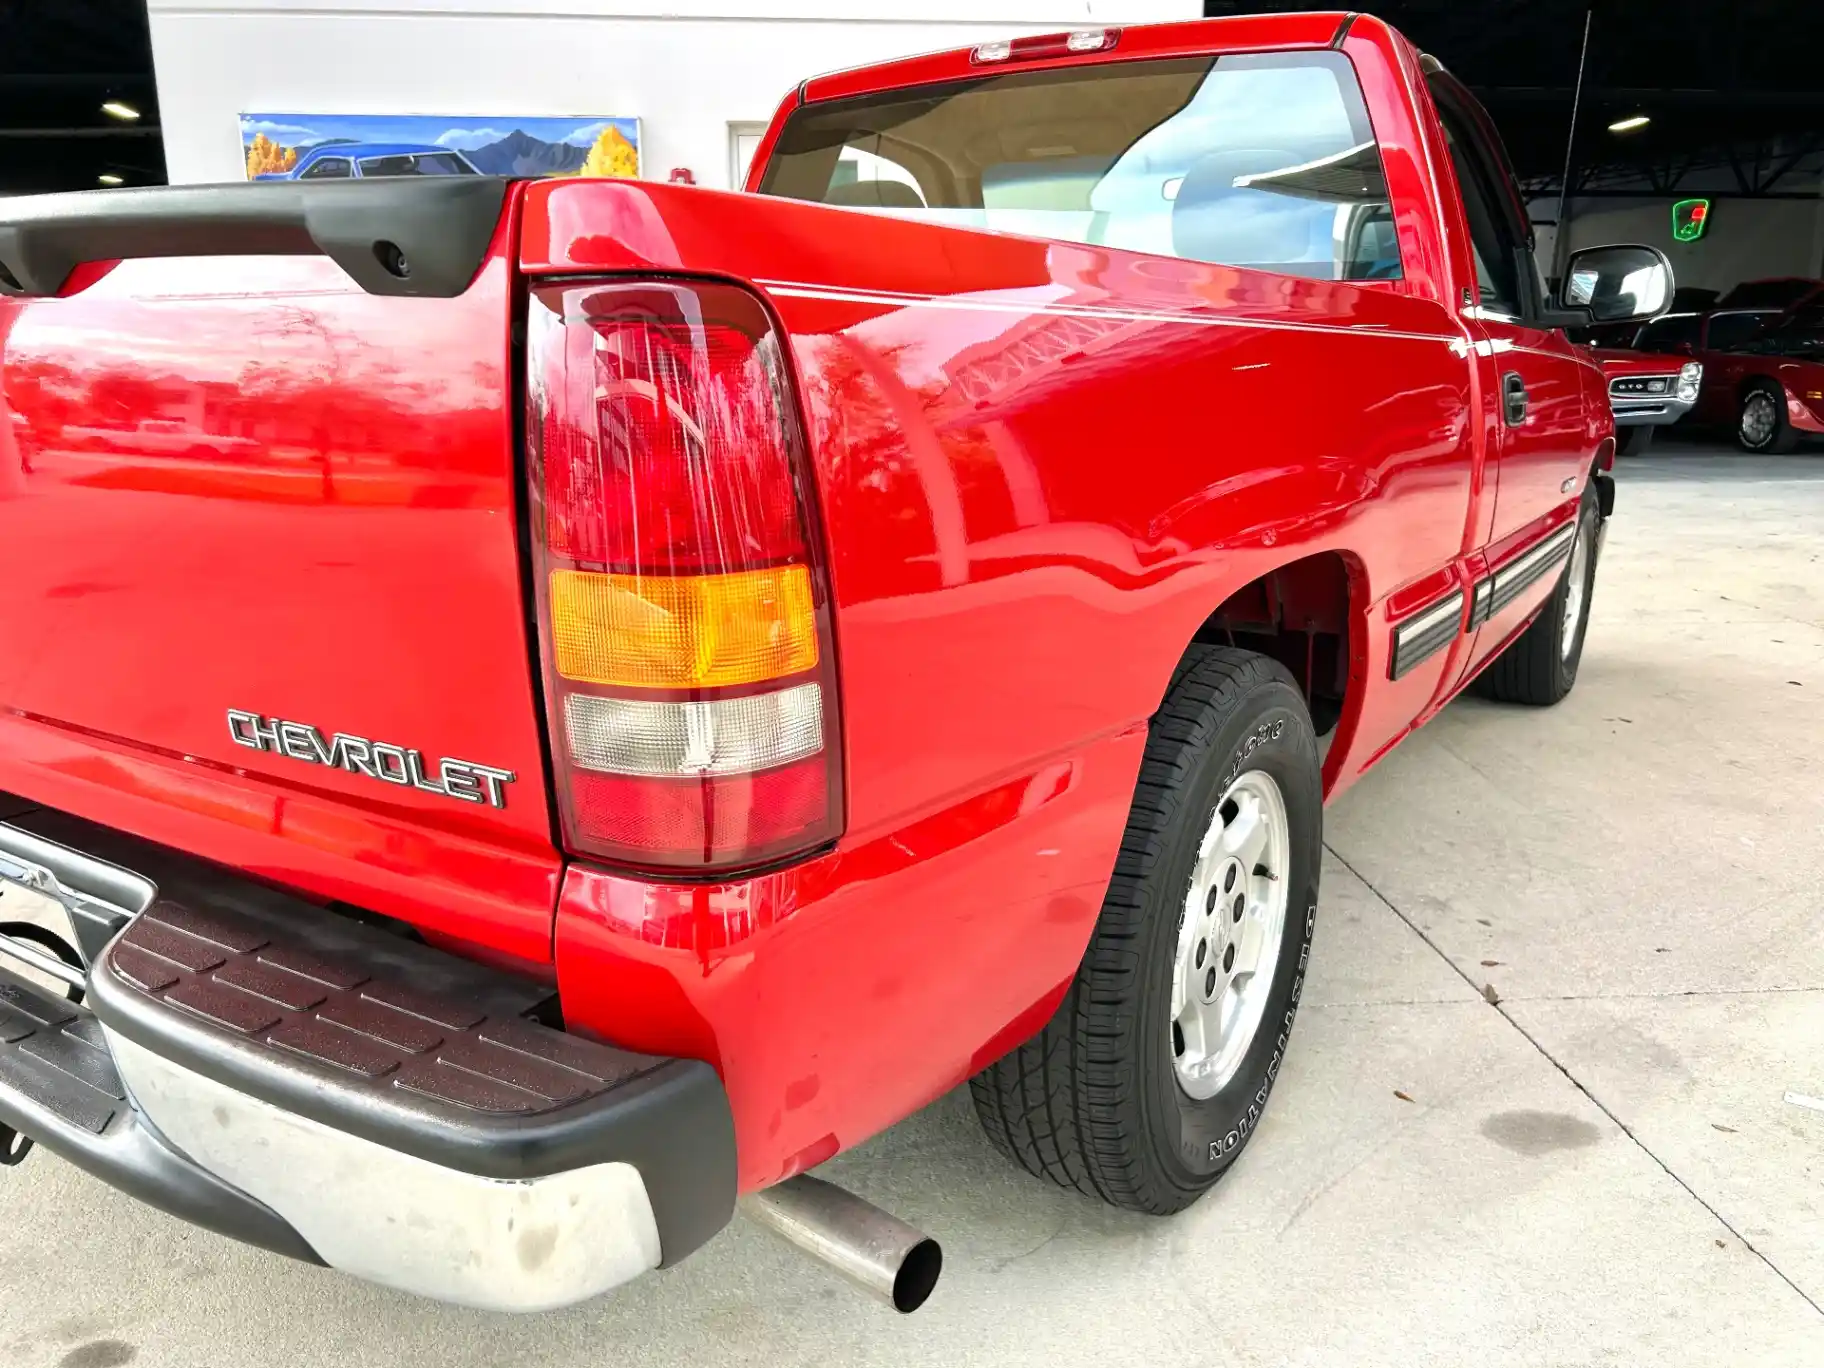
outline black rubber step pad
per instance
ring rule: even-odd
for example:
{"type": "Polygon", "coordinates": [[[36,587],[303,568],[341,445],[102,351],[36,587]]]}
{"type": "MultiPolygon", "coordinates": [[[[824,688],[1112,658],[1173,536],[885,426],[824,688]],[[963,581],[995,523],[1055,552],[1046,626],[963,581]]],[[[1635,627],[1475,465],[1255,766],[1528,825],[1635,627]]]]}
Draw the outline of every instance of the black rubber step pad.
{"type": "MultiPolygon", "coordinates": [[[[449,987],[448,957],[323,910],[311,909],[309,949],[296,945],[271,920],[240,923],[161,898],[131,923],[115,942],[105,962],[115,977],[155,1003],[183,1012],[275,1058],[300,1060],[342,1076],[350,1085],[379,1087],[418,1109],[528,1117],[587,1101],[667,1061],[557,1031],[501,1009],[502,1002],[535,997],[479,986],[472,993],[449,987]],[[402,979],[414,955],[426,957],[428,989],[402,979]],[[338,936],[349,942],[341,952],[326,948],[338,936]]],[[[476,977],[494,972],[464,965],[476,977]]]]}

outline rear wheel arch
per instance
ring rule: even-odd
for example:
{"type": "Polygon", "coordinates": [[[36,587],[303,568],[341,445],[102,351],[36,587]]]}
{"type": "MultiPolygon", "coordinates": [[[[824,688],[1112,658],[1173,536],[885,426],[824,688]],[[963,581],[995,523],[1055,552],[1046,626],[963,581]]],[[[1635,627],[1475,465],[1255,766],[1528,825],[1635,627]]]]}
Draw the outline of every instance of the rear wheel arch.
{"type": "Polygon", "coordinates": [[[1286,666],[1304,694],[1318,735],[1328,750],[1352,734],[1367,678],[1371,587],[1366,565],[1349,550],[1327,550],[1290,559],[1233,590],[1199,625],[1173,673],[1174,683],[1199,646],[1222,645],[1254,651],[1286,666]]]}
{"type": "Polygon", "coordinates": [[[1770,387],[1778,389],[1783,399],[1789,400],[1790,396],[1786,390],[1783,382],[1776,377],[1763,373],[1755,372],[1744,375],[1737,386],[1735,396],[1738,404],[1751,390],[1770,387]]]}

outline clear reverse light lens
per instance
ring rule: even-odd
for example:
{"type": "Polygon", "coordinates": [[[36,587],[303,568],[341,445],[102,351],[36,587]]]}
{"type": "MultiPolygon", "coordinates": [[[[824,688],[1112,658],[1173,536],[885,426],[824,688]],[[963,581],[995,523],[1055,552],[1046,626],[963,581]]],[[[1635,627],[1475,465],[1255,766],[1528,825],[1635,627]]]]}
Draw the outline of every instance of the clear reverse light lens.
{"type": "Polygon", "coordinates": [[[972,58],[975,62],[982,63],[1005,61],[1011,56],[1012,48],[1010,41],[996,41],[978,45],[973,49],[972,58]]]}
{"type": "Polygon", "coordinates": [[[566,731],[572,762],[588,770],[644,777],[682,777],[740,774],[766,769],[817,754],[823,748],[823,710],[820,686],[813,682],[775,692],[705,701],[672,702],[573,694],[564,698],[566,731]]]}
{"type": "Polygon", "coordinates": [[[1107,30],[1097,29],[1093,30],[1072,31],[1068,36],[1066,46],[1070,52],[1086,52],[1099,51],[1109,44],[1107,30]]]}

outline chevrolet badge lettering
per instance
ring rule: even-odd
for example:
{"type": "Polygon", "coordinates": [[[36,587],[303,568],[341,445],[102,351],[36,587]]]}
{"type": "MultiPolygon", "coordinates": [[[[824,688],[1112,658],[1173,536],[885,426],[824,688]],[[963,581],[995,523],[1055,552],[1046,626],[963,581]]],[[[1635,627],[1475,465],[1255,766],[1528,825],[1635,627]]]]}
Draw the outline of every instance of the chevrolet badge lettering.
{"type": "Polygon", "coordinates": [[[339,731],[326,740],[315,726],[230,708],[227,714],[231,739],[238,745],[464,801],[505,808],[505,786],[515,780],[515,772],[450,757],[440,758],[428,766],[422,752],[339,731]]]}

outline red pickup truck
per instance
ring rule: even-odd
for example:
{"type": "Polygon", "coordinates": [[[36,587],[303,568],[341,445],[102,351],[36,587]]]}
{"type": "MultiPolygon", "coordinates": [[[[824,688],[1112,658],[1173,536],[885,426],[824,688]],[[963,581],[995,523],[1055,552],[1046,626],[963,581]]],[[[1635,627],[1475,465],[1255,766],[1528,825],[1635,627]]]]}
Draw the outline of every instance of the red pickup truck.
{"type": "Polygon", "coordinates": [[[1473,681],[1493,698],[1549,705],[1574,685],[1612,484],[1613,422],[1602,370],[1560,327],[1653,315],[1672,295],[1664,256],[1635,246],[1577,252],[1560,308],[1543,300],[1523,204],[1489,121],[1460,84],[1379,20],[1332,12],[1028,37],[809,80],[779,108],[745,195],[619,180],[286,182],[87,193],[0,202],[0,383],[0,1122],[9,1159],[35,1140],[130,1193],[219,1232],[442,1300],[515,1310],[564,1305],[685,1257],[744,1207],[906,1310],[938,1275],[935,1244],[807,1171],[968,1080],[992,1142],[1031,1172],[1133,1211],[1178,1212],[1216,1182],[1254,1133],[1285,1055],[1316,923],[1323,806],[1473,681]]]}

